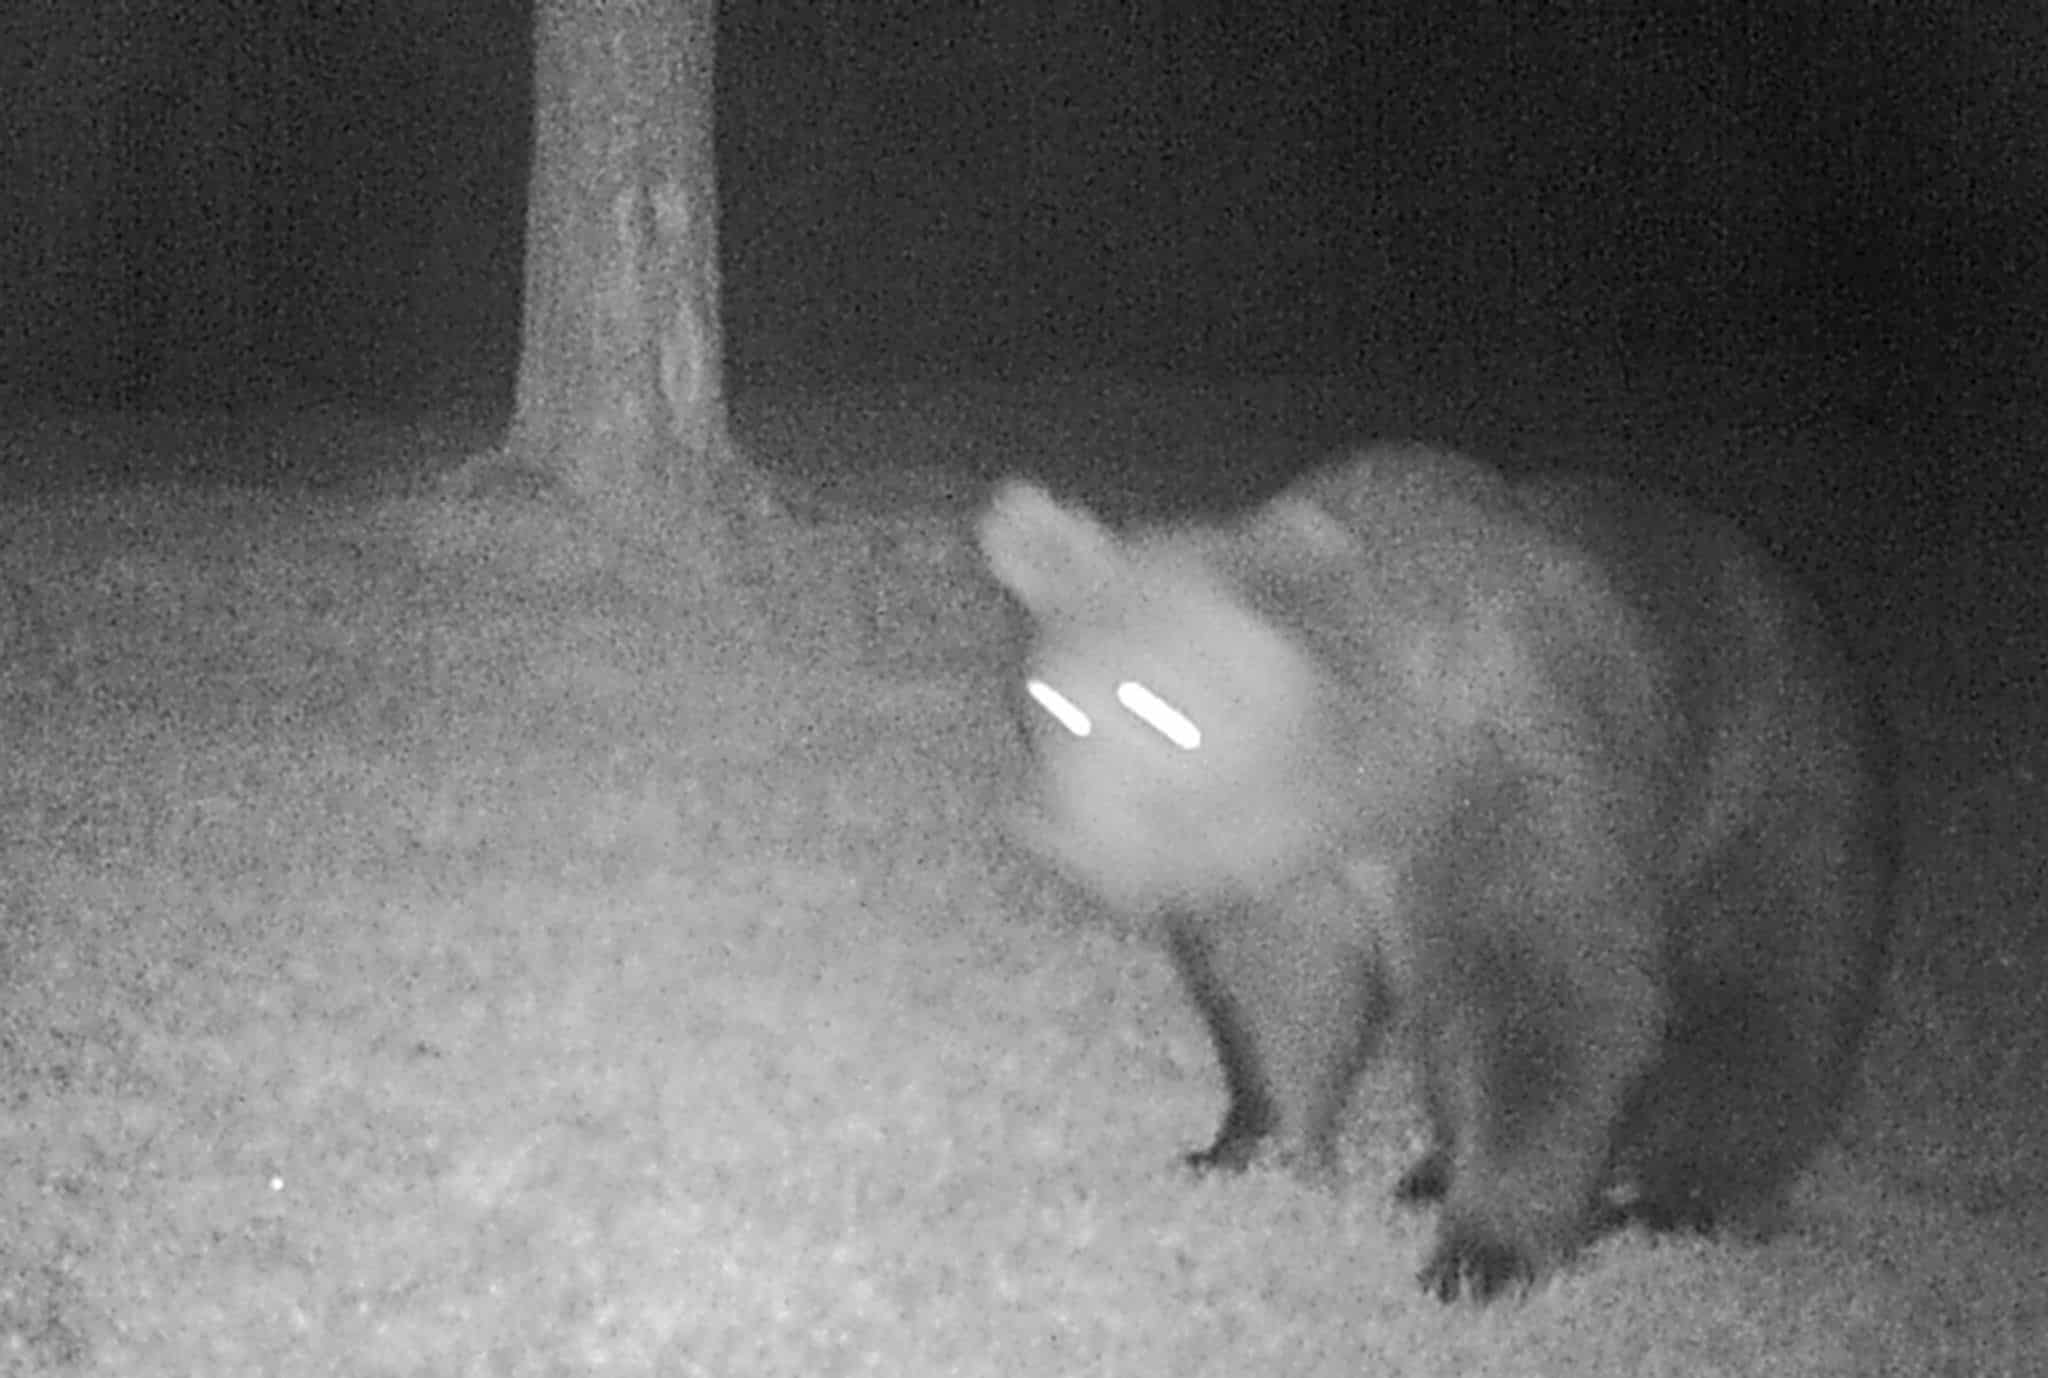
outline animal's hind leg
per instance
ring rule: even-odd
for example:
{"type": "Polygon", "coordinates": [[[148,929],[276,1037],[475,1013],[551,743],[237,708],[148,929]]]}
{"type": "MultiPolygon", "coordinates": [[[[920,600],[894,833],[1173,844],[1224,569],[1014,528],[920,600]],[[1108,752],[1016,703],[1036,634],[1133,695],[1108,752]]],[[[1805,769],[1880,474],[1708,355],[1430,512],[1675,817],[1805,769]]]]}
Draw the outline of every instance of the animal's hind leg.
{"type": "Polygon", "coordinates": [[[1675,1023],[1663,1057],[1636,1093],[1616,1166],[1622,1196],[1614,1223],[1640,1224],[1657,1231],[1708,1232],[1728,1227],[1758,1237],[1775,1231],[1787,1189],[1815,1138],[1813,1108],[1798,1104],[1803,1095],[1817,1092],[1815,1072],[1778,1004],[1758,987],[1746,986],[1699,1000],[1675,1023]]]}
{"type": "Polygon", "coordinates": [[[1414,1037],[1422,1054],[1420,1084],[1425,1119],[1430,1138],[1429,1148],[1400,1176],[1393,1197],[1401,1205],[1418,1206],[1441,1203],[1449,1193],[1457,1144],[1459,1111],[1457,1091],[1459,1078],[1457,1030],[1444,1028],[1440,1021],[1454,1014],[1447,1002],[1425,1000],[1417,1013],[1414,1037]]]}
{"type": "Polygon", "coordinates": [[[1838,913],[1817,912],[1787,891],[1724,869],[1700,889],[1715,899],[1689,929],[1723,941],[1681,972],[1661,1058],[1635,1092],[1619,1148],[1617,1172],[1629,1197],[1619,1211],[1626,1220],[1660,1230],[1731,1230],[1749,1237],[1766,1237],[1781,1226],[1792,1182],[1832,1124],[1848,1073],[1840,989],[1849,972],[1829,969],[1846,960],[1827,936],[1844,922],[1838,913]]]}

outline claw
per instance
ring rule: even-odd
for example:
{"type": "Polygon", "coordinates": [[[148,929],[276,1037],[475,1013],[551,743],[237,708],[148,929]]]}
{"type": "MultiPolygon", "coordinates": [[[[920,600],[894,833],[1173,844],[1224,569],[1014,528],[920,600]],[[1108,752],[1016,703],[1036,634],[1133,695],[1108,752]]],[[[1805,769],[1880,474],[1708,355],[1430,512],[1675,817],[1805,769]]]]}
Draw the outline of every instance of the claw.
{"type": "Polygon", "coordinates": [[[1440,1238],[1435,1253],[1417,1278],[1424,1291],[1446,1304],[1463,1300],[1478,1304],[1486,1304],[1508,1293],[1524,1294],[1537,1276],[1536,1266],[1523,1252],[1503,1242],[1460,1231],[1440,1238]]]}
{"type": "Polygon", "coordinates": [[[1442,1201],[1447,1195],[1450,1183],[1451,1173],[1447,1155],[1440,1151],[1433,1150],[1415,1163],[1400,1179],[1394,1191],[1395,1200],[1402,1205],[1416,1206],[1442,1201]]]}

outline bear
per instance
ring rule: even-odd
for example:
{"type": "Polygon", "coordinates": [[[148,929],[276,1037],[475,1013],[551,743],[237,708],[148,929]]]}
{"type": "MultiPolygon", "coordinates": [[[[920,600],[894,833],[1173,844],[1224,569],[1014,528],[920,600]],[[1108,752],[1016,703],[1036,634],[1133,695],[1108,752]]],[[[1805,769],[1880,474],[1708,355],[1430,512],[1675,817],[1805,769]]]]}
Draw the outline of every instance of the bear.
{"type": "Polygon", "coordinates": [[[1789,1188],[1837,1123],[1879,990],[1889,932],[1893,829],[1887,736],[1871,694],[1817,602],[1737,527],[1656,489],[1583,473],[1511,479],[1479,461],[1422,446],[1386,444],[1312,471],[1247,513],[1118,531],[1024,479],[999,485],[978,522],[986,568],[1020,609],[1032,783],[1008,823],[1017,840],[1116,911],[1154,925],[1212,1039],[1228,1101],[1215,1141],[1187,1159],[1197,1169],[1234,1170],[1262,1160],[1333,1181],[1337,1130],[1353,1082],[1397,1023],[1416,1053],[1429,1146],[1395,1188],[1401,1201],[1440,1203],[1435,1242],[1418,1280],[1438,1300],[1484,1302],[1548,1278],[1598,1235],[1627,1224],[1764,1239],[1782,1225],[1789,1188]]]}

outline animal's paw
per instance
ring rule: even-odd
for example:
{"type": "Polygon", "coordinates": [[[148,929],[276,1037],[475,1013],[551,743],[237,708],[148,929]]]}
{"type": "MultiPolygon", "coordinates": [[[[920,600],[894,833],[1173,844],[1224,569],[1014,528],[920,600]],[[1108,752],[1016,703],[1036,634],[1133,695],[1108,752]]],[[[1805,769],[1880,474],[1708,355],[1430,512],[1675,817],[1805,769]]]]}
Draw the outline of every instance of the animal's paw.
{"type": "Polygon", "coordinates": [[[1483,1305],[1509,1293],[1522,1294],[1534,1282],[1541,1270],[1527,1252],[1486,1230],[1447,1222],[1440,1227],[1436,1250],[1417,1278],[1424,1291],[1445,1304],[1463,1300],[1483,1305]]]}
{"type": "Polygon", "coordinates": [[[1400,1204],[1410,1206],[1425,1205],[1442,1201],[1448,1193],[1451,1180],[1451,1168],[1448,1156],[1441,1150],[1432,1150],[1413,1165],[1401,1178],[1395,1187],[1394,1198],[1400,1204]]]}
{"type": "Polygon", "coordinates": [[[1222,1172],[1237,1173],[1247,1168],[1258,1155],[1260,1141],[1255,1138],[1234,1138],[1226,1136],[1219,1139],[1208,1148],[1184,1154],[1182,1161],[1187,1168],[1199,1174],[1222,1172]]]}

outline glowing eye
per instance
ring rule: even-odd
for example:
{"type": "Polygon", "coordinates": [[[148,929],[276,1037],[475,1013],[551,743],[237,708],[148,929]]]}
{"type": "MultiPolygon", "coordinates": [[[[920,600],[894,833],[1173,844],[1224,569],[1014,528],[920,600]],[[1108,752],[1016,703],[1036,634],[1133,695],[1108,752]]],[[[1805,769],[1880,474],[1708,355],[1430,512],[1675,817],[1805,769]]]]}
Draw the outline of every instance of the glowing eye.
{"type": "Polygon", "coordinates": [[[1202,734],[1196,723],[1138,681],[1124,681],[1117,686],[1116,695],[1119,702],[1136,717],[1182,750],[1194,751],[1201,746],[1202,734]]]}
{"type": "Polygon", "coordinates": [[[1092,722],[1086,713],[1075,703],[1043,680],[1031,679],[1026,681],[1026,690],[1030,697],[1064,728],[1077,737],[1086,737],[1092,734],[1092,722]]]}

